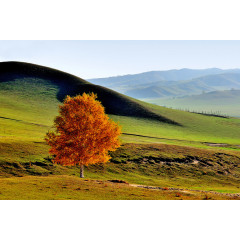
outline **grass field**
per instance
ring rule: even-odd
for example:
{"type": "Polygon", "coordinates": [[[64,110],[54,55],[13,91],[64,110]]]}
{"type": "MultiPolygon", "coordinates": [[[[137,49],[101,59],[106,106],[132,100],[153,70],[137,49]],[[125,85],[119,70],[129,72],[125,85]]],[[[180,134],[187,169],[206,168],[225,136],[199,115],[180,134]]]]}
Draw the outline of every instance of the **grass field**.
{"type": "Polygon", "coordinates": [[[240,99],[240,90],[227,90],[223,91],[217,91],[190,96],[176,98],[162,99],[149,99],[148,102],[157,104],[163,106],[184,110],[200,112],[204,112],[211,113],[211,112],[234,117],[240,117],[240,109],[239,105],[240,99]]]}
{"type": "MultiPolygon", "coordinates": [[[[111,162],[104,165],[100,165],[90,166],[85,169],[85,174],[87,178],[99,180],[105,180],[118,179],[126,181],[130,183],[154,186],[181,188],[222,192],[238,193],[240,184],[239,178],[240,172],[239,168],[240,156],[239,151],[226,151],[206,150],[197,148],[163,144],[142,144],[128,143],[123,145],[120,149],[113,153],[111,162]]],[[[32,153],[27,152],[30,146],[26,144],[24,149],[21,145],[15,147],[14,155],[18,156],[18,160],[13,160],[14,154],[11,155],[12,146],[6,146],[2,150],[4,158],[0,161],[0,173],[2,178],[15,176],[22,177],[30,175],[34,176],[67,175],[75,176],[79,177],[79,167],[63,167],[52,163],[47,157],[47,145],[44,152],[40,152],[44,150],[44,145],[39,147],[39,152],[32,153]]]]}
{"type": "MultiPolygon", "coordinates": [[[[34,139],[41,142],[47,130],[51,128],[55,116],[57,115],[59,102],[56,98],[57,88],[52,84],[37,80],[30,79],[25,81],[24,84],[21,80],[12,82],[5,82],[0,84],[0,98],[1,102],[0,117],[2,128],[1,136],[18,138],[23,139],[34,139]],[[32,85],[32,81],[35,81],[35,85],[32,85]]],[[[190,141],[196,141],[235,144],[239,144],[240,124],[240,120],[232,118],[228,119],[204,116],[176,110],[169,109],[152,105],[145,103],[141,103],[146,107],[157,113],[162,115],[179,123],[181,126],[170,124],[149,119],[113,115],[109,115],[116,121],[118,121],[123,128],[123,132],[148,136],[190,141]]],[[[157,141],[149,139],[146,141],[157,141]]]]}
{"type": "MultiPolygon", "coordinates": [[[[240,119],[234,118],[226,119],[206,116],[170,109],[136,101],[151,112],[178,123],[178,125],[159,121],[155,119],[112,114],[109,116],[120,124],[124,133],[121,137],[123,146],[120,150],[113,154],[112,162],[104,166],[94,166],[86,169],[86,177],[90,179],[101,180],[105,182],[112,179],[120,179],[130,183],[164,187],[171,187],[233,193],[238,193],[240,184],[239,179],[240,174],[239,167],[239,153],[240,119]],[[209,146],[209,143],[218,143],[224,145],[209,146]]],[[[1,199],[32,199],[65,199],[70,197],[74,199],[105,199],[105,195],[112,199],[141,199],[141,194],[134,197],[128,195],[127,191],[150,191],[144,199],[175,199],[175,193],[163,196],[167,191],[159,192],[147,189],[138,189],[132,190],[131,186],[120,185],[121,192],[118,197],[111,195],[106,195],[106,190],[98,194],[95,188],[96,181],[87,183],[92,184],[93,192],[83,196],[83,192],[77,192],[73,189],[65,192],[62,196],[58,195],[54,196],[52,189],[49,194],[36,188],[28,197],[26,192],[20,197],[20,193],[12,186],[27,188],[28,182],[42,180],[48,186],[56,182],[80,181],[77,177],[80,170],[76,167],[69,168],[53,165],[48,158],[48,147],[43,139],[47,131],[51,129],[54,117],[57,115],[60,102],[56,97],[59,90],[57,86],[51,82],[36,78],[23,78],[12,81],[0,82],[0,100],[1,104],[0,111],[0,169],[1,185],[1,199]],[[12,187],[6,190],[9,183],[12,187]]],[[[107,182],[109,189],[114,186],[107,182]]],[[[195,197],[202,200],[203,195],[195,197]]],[[[57,192],[62,187],[55,187],[57,192]]],[[[191,197],[185,196],[186,200],[191,197]]]]}
{"type": "Polygon", "coordinates": [[[30,200],[32,199],[51,200],[96,200],[100,199],[105,200],[175,200],[173,199],[182,200],[196,200],[233,199],[240,199],[240,196],[200,192],[172,190],[167,189],[161,190],[154,190],[134,187],[128,184],[113,183],[109,181],[93,180],[86,179],[84,180],[71,176],[59,175],[61,176],[37,177],[33,177],[29,176],[24,178],[13,178],[1,179],[0,192],[0,199],[30,200]]]}

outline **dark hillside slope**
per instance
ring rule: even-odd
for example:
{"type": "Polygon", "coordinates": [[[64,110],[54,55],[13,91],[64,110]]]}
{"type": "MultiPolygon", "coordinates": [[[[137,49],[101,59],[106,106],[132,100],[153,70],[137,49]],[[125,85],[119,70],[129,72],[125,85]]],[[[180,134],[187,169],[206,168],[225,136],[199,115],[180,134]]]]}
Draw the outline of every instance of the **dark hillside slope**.
{"type": "Polygon", "coordinates": [[[152,119],[160,121],[178,125],[177,123],[171,120],[156,113],[150,109],[141,104],[140,102],[109,89],[96,85],[90,83],[80,78],[70,74],[54,69],[38,65],[28,63],[18,62],[0,62],[0,82],[17,81],[15,80],[25,81],[31,79],[33,83],[40,79],[46,81],[46,84],[49,83],[53,84],[57,87],[58,91],[56,98],[61,102],[65,97],[67,95],[73,96],[78,94],[93,92],[97,94],[99,99],[103,104],[106,110],[106,113],[116,115],[144,118],[152,119]]]}

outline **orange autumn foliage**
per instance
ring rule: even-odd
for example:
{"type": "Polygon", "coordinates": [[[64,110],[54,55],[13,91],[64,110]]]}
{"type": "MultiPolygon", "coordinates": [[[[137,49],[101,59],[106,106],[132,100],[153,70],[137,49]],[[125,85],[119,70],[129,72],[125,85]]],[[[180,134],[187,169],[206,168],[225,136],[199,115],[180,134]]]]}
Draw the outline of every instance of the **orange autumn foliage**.
{"type": "Polygon", "coordinates": [[[59,106],[59,116],[56,117],[54,124],[56,131],[47,133],[45,139],[51,147],[49,153],[55,156],[53,161],[62,165],[86,165],[98,163],[106,163],[110,158],[108,151],[114,151],[120,146],[119,135],[121,134],[121,130],[118,124],[111,120],[109,118],[105,113],[104,108],[100,102],[96,100],[97,96],[93,93],[89,94],[84,93],[72,98],[68,95],[65,99],[63,105],[59,106]]]}

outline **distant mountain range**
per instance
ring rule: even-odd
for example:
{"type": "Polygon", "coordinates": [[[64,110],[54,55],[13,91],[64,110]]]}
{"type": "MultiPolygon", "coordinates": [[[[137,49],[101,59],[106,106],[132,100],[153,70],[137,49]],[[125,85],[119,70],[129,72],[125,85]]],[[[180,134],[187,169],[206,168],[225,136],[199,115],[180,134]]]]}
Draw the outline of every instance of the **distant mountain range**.
{"type": "Polygon", "coordinates": [[[142,73],[138,74],[104,78],[92,79],[87,80],[92,83],[106,87],[135,98],[142,99],[162,98],[177,97],[198,94],[206,92],[221,90],[240,89],[240,69],[230,69],[226,70],[215,68],[208,69],[203,69],[199,70],[189,69],[172,70],[164,71],[155,71],[142,73]]]}

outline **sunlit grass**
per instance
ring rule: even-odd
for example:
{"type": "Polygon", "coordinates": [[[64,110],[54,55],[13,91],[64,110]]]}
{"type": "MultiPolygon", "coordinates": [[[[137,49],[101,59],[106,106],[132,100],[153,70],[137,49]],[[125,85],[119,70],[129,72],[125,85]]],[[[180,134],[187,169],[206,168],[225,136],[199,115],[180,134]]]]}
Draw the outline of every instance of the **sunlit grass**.
{"type": "MultiPolygon", "coordinates": [[[[47,131],[51,129],[54,117],[57,115],[60,102],[56,99],[57,89],[54,85],[44,84],[40,81],[32,87],[31,80],[27,81],[23,85],[21,81],[14,84],[0,83],[0,159],[1,177],[23,176],[22,180],[18,182],[17,178],[1,180],[1,198],[20,199],[139,199],[174,199],[173,195],[165,195],[166,192],[158,193],[151,191],[146,192],[145,198],[139,193],[139,189],[133,189],[126,186],[117,191],[112,185],[98,191],[93,182],[93,191],[88,193],[71,189],[65,190],[60,183],[67,181],[72,181],[73,185],[86,183],[76,177],[72,178],[68,176],[58,176],[50,177],[51,174],[79,175],[78,168],[60,168],[52,166],[48,169],[34,164],[35,162],[46,162],[45,158],[48,156],[48,147],[44,141],[44,137],[47,131]],[[27,169],[23,169],[21,164],[29,163],[34,163],[27,169]],[[25,177],[29,174],[34,175],[50,175],[46,177],[25,177]],[[33,187],[31,183],[36,183],[40,189],[43,183],[42,191],[33,187]],[[128,191],[132,191],[137,196],[130,196],[128,191]],[[15,163],[19,163],[18,168],[13,169],[15,163]],[[33,189],[31,193],[26,189],[33,189]],[[114,191],[112,195],[108,191],[114,191]]],[[[120,124],[124,133],[142,135],[156,138],[122,135],[121,138],[123,143],[142,143],[146,144],[161,143],[167,143],[171,145],[205,148],[213,149],[217,153],[220,148],[209,147],[203,142],[223,143],[230,144],[225,149],[231,148],[240,144],[240,120],[209,117],[155,106],[145,103],[143,104],[164,116],[181,124],[180,126],[163,123],[152,120],[113,115],[109,116],[120,124]]],[[[121,179],[131,183],[167,187],[199,189],[229,192],[239,192],[239,181],[231,176],[210,175],[202,175],[203,169],[196,169],[186,166],[178,167],[171,166],[168,170],[164,167],[157,169],[155,164],[143,167],[140,163],[111,163],[102,170],[94,167],[86,169],[86,177],[90,179],[100,179],[105,181],[111,179],[121,179]]],[[[161,157],[181,157],[181,153],[173,153],[173,149],[168,152],[162,153],[161,157]]],[[[161,150],[152,152],[146,150],[144,154],[148,154],[154,157],[161,150]]],[[[128,157],[132,158],[136,157],[136,153],[131,152],[128,157]]],[[[239,150],[235,149],[231,154],[238,154],[239,150]]],[[[197,155],[197,150],[193,149],[194,154],[197,155]]]]}
{"type": "Polygon", "coordinates": [[[188,192],[165,190],[152,190],[133,187],[126,184],[118,184],[105,181],[96,181],[85,179],[85,180],[70,176],[60,175],[61,176],[39,177],[33,177],[13,178],[1,179],[0,190],[0,199],[17,199],[30,200],[34,199],[47,200],[52,200],[56,199],[61,200],[82,200],[86,199],[93,200],[102,199],[111,200],[149,200],[160,199],[164,200],[175,199],[186,199],[184,200],[193,199],[235,199],[234,197],[199,192],[188,192]]]}

